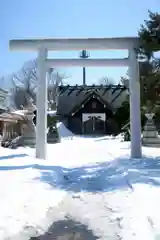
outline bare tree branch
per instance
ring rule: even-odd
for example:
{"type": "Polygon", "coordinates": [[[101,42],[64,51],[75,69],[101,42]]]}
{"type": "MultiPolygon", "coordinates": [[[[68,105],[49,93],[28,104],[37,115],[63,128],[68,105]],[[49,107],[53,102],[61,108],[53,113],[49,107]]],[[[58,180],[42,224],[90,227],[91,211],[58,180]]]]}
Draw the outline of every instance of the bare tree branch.
{"type": "MultiPolygon", "coordinates": [[[[36,95],[38,79],[37,74],[37,62],[38,61],[34,60],[28,62],[24,64],[22,68],[19,72],[15,74],[15,73],[11,75],[11,80],[13,88],[11,90],[11,98],[12,104],[15,108],[20,109],[28,104],[28,100],[32,100],[35,105],[36,103],[36,95]]],[[[48,90],[48,102],[51,108],[56,106],[56,104],[58,96],[58,86],[62,84],[63,84],[63,80],[67,78],[65,74],[63,72],[62,74],[55,70],[55,69],[51,68],[47,74],[48,90]]]]}
{"type": "Polygon", "coordinates": [[[110,78],[109,78],[106,76],[103,77],[99,79],[99,84],[106,85],[114,84],[114,79],[110,78]]]}

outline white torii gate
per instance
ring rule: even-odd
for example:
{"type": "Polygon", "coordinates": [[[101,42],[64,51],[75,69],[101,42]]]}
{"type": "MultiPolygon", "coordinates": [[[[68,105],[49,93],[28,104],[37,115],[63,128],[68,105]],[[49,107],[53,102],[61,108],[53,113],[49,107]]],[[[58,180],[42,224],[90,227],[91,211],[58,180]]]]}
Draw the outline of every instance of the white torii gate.
{"type": "Polygon", "coordinates": [[[10,40],[9,46],[11,50],[15,50],[38,51],[38,80],[37,103],[37,113],[36,136],[36,158],[46,159],[47,128],[47,88],[46,73],[50,67],[95,67],[120,66],[129,66],[129,70],[130,80],[129,84],[130,92],[130,116],[131,138],[131,157],[136,158],[141,158],[141,125],[140,102],[140,93],[139,72],[135,49],[138,45],[138,38],[132,37],[134,38],[70,38],[72,39],[62,38],[44,39],[10,40]],[[128,49],[129,54],[128,58],[122,59],[47,59],[47,55],[48,51],[83,50],[81,49],[91,50],[128,49]]]}

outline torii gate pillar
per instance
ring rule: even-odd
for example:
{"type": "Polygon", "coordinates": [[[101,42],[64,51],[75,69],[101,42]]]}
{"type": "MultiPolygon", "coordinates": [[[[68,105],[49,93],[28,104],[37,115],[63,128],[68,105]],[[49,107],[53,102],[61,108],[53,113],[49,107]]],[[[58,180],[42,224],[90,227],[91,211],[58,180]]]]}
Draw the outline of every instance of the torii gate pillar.
{"type": "Polygon", "coordinates": [[[48,103],[47,98],[48,98],[47,93],[47,87],[46,70],[45,61],[47,57],[47,49],[43,48],[40,48],[38,52],[37,67],[38,82],[36,106],[37,106],[37,112],[36,131],[36,157],[42,159],[46,159],[46,155],[47,137],[47,101],[48,103]]]}
{"type": "Polygon", "coordinates": [[[136,158],[140,158],[142,154],[141,149],[141,120],[140,101],[140,91],[139,72],[139,66],[138,64],[136,52],[134,48],[130,48],[132,49],[129,49],[129,75],[130,79],[129,83],[130,103],[130,119],[131,139],[131,157],[136,158]]]}

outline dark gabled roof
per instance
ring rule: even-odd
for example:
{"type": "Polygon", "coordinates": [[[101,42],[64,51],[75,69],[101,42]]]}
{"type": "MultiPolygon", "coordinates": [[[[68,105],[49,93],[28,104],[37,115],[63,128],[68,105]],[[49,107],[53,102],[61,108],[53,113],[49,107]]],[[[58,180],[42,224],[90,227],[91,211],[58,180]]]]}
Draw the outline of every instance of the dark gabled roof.
{"type": "Polygon", "coordinates": [[[71,114],[73,110],[77,107],[77,108],[86,100],[92,95],[95,94],[100,97],[101,101],[102,101],[107,104],[107,103],[115,109],[116,109],[121,106],[121,104],[125,101],[127,94],[128,96],[128,91],[126,87],[123,85],[109,85],[105,86],[105,85],[79,86],[78,85],[72,86],[69,85],[65,86],[60,86],[59,89],[59,94],[57,110],[57,114],[63,115],[67,115],[71,114]]]}
{"type": "Polygon", "coordinates": [[[75,105],[75,106],[71,111],[70,113],[69,111],[69,115],[71,114],[73,115],[80,110],[82,105],[84,105],[92,99],[96,99],[103,104],[106,105],[107,109],[111,111],[112,113],[114,110],[114,109],[112,105],[105,101],[106,100],[102,98],[96,91],[93,91],[88,94],[86,96],[83,101],[82,101],[80,105],[75,105]]]}

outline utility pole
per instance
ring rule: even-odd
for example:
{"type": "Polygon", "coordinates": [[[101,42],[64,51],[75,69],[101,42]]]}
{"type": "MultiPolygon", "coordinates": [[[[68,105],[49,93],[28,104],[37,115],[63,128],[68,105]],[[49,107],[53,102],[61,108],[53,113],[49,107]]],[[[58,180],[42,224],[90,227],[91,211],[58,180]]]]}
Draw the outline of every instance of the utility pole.
{"type": "MultiPolygon", "coordinates": [[[[88,52],[86,50],[82,50],[80,54],[80,58],[85,59],[87,59],[89,56],[88,52]]],[[[86,69],[87,68],[83,67],[83,85],[86,85],[86,69]]]]}

